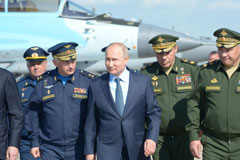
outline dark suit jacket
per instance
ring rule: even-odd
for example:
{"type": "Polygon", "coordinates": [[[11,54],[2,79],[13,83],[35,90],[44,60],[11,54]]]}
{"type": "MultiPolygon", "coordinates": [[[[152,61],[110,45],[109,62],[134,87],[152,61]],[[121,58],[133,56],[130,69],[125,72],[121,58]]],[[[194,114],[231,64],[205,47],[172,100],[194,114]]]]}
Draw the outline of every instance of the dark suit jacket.
{"type": "Polygon", "coordinates": [[[0,159],[5,159],[6,155],[5,156],[6,152],[8,146],[13,146],[18,147],[20,142],[21,130],[23,126],[23,119],[24,119],[19,96],[16,81],[14,77],[11,73],[6,70],[0,68],[0,76],[1,74],[0,83],[0,159]],[[8,121],[9,119],[9,123],[8,125],[8,121]]]}
{"type": "Polygon", "coordinates": [[[123,145],[123,138],[124,136],[130,160],[141,160],[148,159],[144,156],[143,145],[145,140],[148,139],[154,140],[157,144],[160,124],[160,108],[157,104],[156,98],[155,98],[150,78],[139,73],[129,70],[130,74],[129,87],[123,115],[121,117],[117,110],[109,88],[109,75],[108,73],[94,80],[91,85],[89,92],[89,99],[88,113],[85,128],[85,154],[92,154],[97,153],[98,160],[116,160],[120,159],[123,145]],[[146,131],[145,127],[145,122],[147,122],[148,128],[146,131]]]}

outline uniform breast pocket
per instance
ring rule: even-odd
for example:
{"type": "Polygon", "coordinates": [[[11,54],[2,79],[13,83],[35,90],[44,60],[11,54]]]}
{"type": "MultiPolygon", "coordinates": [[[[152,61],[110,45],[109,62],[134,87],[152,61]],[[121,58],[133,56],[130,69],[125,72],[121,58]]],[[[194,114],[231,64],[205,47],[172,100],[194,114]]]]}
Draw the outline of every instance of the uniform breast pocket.
{"type": "Polygon", "coordinates": [[[193,89],[192,85],[180,85],[176,87],[176,92],[179,93],[188,92],[192,92],[193,89]]]}
{"type": "Polygon", "coordinates": [[[46,95],[42,97],[42,102],[45,103],[46,103],[50,102],[55,99],[55,94],[49,94],[51,95],[46,95]]]}
{"type": "Polygon", "coordinates": [[[160,95],[163,94],[163,89],[161,88],[155,88],[155,86],[153,90],[156,95],[160,95]]]}
{"type": "Polygon", "coordinates": [[[208,93],[220,93],[221,91],[221,86],[205,86],[205,92],[208,93]]]}
{"type": "Polygon", "coordinates": [[[29,100],[28,98],[22,98],[21,101],[22,104],[26,104],[29,100]]]}
{"type": "Polygon", "coordinates": [[[78,101],[84,102],[87,101],[88,95],[86,94],[73,94],[72,96],[73,100],[78,101]]]}
{"type": "Polygon", "coordinates": [[[72,97],[73,101],[72,104],[73,108],[75,105],[75,107],[79,107],[80,105],[81,112],[85,112],[87,104],[87,98],[88,98],[87,94],[73,94],[72,97]]]}

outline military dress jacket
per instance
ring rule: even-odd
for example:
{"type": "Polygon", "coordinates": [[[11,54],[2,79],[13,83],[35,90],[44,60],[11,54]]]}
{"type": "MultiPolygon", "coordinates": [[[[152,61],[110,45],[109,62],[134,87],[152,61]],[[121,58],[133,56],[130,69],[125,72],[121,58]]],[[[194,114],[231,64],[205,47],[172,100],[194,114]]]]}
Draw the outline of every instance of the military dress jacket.
{"type": "Polygon", "coordinates": [[[10,146],[19,147],[21,132],[23,125],[24,118],[22,110],[17,86],[16,81],[13,75],[8,71],[0,68],[0,76],[1,74],[0,83],[0,159],[5,159],[6,157],[5,153],[6,155],[7,147],[10,146]],[[9,120],[9,124],[8,122],[7,120],[9,120]]]}
{"type": "Polygon", "coordinates": [[[31,121],[30,119],[29,121],[27,116],[26,116],[29,112],[29,106],[28,108],[29,100],[29,99],[35,87],[34,80],[30,77],[32,76],[28,75],[20,79],[17,83],[20,99],[21,99],[22,109],[25,116],[24,119],[24,126],[22,130],[21,138],[24,139],[28,139],[28,135],[26,127],[27,128],[28,128],[31,121]]]}
{"type": "Polygon", "coordinates": [[[194,61],[190,61],[186,59],[180,59],[175,56],[175,62],[172,69],[168,76],[158,62],[155,62],[152,64],[142,68],[141,72],[146,75],[150,76],[151,78],[154,91],[157,97],[158,102],[162,112],[161,117],[161,124],[160,129],[161,135],[167,135],[171,136],[176,135],[181,135],[185,133],[185,129],[187,113],[187,101],[194,88],[197,77],[199,70],[194,61]]]}
{"type": "Polygon", "coordinates": [[[29,105],[30,110],[29,114],[31,121],[30,133],[31,143],[32,147],[39,147],[42,143],[53,147],[59,147],[63,148],[68,149],[80,148],[79,152],[83,152],[83,140],[85,119],[87,107],[88,91],[89,85],[91,80],[94,76],[85,71],[76,69],[72,77],[67,81],[64,86],[62,82],[59,78],[57,69],[55,69],[44,75],[43,74],[43,79],[38,82],[34,91],[30,99],[29,105]]]}
{"type": "Polygon", "coordinates": [[[189,125],[186,127],[189,132],[190,139],[191,141],[199,139],[198,133],[200,129],[200,125],[204,133],[207,133],[213,135],[227,135],[238,134],[240,137],[240,124],[239,126],[240,118],[240,106],[239,108],[240,100],[240,66],[229,79],[228,76],[221,61],[216,61],[212,64],[207,64],[202,67],[197,81],[197,85],[188,103],[188,111],[189,125]]]}

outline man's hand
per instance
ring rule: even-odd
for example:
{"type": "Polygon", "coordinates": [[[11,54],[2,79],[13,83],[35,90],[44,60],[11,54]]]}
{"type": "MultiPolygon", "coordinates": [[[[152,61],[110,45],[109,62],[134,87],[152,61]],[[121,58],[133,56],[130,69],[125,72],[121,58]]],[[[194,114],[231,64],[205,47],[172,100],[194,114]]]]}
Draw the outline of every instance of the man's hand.
{"type": "Polygon", "coordinates": [[[39,147],[34,147],[31,149],[31,153],[34,158],[36,158],[40,157],[40,151],[39,147]]]}
{"type": "Polygon", "coordinates": [[[197,158],[200,158],[201,156],[202,145],[200,141],[201,140],[194,140],[196,141],[191,141],[190,144],[190,150],[193,156],[197,158]]]}
{"type": "Polygon", "coordinates": [[[9,160],[17,160],[18,156],[18,148],[13,146],[9,146],[6,153],[6,159],[9,160]]]}
{"type": "Polygon", "coordinates": [[[86,160],[95,160],[95,155],[93,154],[90,154],[86,155],[86,160]]]}
{"type": "Polygon", "coordinates": [[[144,143],[144,153],[146,157],[149,157],[150,156],[155,152],[156,148],[156,144],[153,140],[149,139],[147,139],[144,143]]]}

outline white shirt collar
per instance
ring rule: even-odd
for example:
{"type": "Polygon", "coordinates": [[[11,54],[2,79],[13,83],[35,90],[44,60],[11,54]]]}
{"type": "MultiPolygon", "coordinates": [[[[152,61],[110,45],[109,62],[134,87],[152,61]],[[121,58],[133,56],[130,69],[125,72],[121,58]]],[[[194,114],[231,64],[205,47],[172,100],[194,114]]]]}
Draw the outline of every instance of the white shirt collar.
{"type": "MultiPolygon", "coordinates": [[[[119,77],[124,83],[127,83],[129,80],[129,76],[130,72],[128,71],[126,67],[125,68],[121,75],[117,77],[119,77]]],[[[115,80],[116,76],[115,76],[111,74],[110,75],[109,80],[110,82],[114,80],[115,80]]]]}

